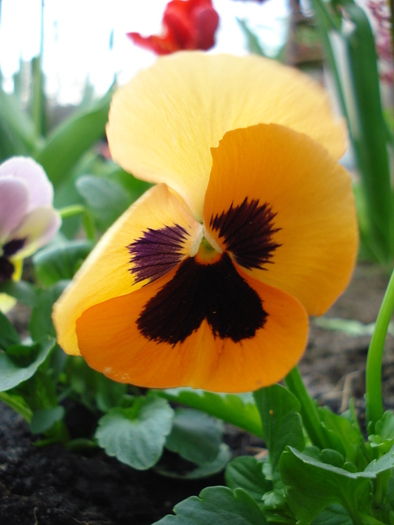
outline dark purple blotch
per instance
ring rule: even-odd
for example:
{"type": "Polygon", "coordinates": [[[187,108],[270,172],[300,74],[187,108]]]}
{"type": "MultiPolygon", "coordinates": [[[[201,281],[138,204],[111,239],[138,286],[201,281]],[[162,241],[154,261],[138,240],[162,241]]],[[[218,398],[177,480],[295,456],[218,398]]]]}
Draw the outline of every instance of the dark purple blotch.
{"type": "Polygon", "coordinates": [[[135,282],[140,282],[147,279],[151,282],[163,276],[176,266],[183,259],[182,248],[184,243],[188,236],[187,231],[182,227],[178,225],[174,225],[155,230],[149,229],[143,233],[141,237],[137,239],[127,247],[131,255],[130,261],[133,265],[130,271],[135,277],[135,282]]]}
{"type": "Polygon", "coordinates": [[[2,248],[3,254],[0,258],[0,282],[6,281],[12,278],[15,268],[13,263],[8,259],[17,253],[18,251],[22,249],[25,243],[26,239],[14,239],[6,243],[2,248]]]}
{"type": "Polygon", "coordinates": [[[200,264],[193,258],[188,258],[181,263],[173,279],[161,288],[156,295],[148,301],[137,321],[137,325],[141,333],[148,339],[173,345],[183,341],[199,328],[205,318],[208,323],[215,338],[228,339],[237,342],[254,337],[256,331],[264,326],[268,314],[264,311],[262,302],[259,296],[238,273],[230,257],[225,252],[217,263],[209,264],[200,264]]]}
{"type": "Polygon", "coordinates": [[[260,204],[257,198],[249,201],[246,197],[243,202],[237,206],[231,205],[227,211],[210,218],[210,228],[219,232],[219,238],[223,238],[227,251],[231,252],[236,262],[245,268],[250,269],[256,268],[263,269],[265,264],[270,263],[274,251],[281,245],[273,241],[273,235],[281,229],[275,227],[274,220],[276,216],[268,203],[260,204]]]}

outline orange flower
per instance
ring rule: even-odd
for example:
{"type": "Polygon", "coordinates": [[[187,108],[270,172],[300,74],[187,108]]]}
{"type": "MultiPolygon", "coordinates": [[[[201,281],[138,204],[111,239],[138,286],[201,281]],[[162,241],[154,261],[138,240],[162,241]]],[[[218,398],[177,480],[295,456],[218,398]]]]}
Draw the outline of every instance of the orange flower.
{"type": "Polygon", "coordinates": [[[145,37],[135,32],[128,33],[128,36],[132,39],[134,43],[140,46],[153,51],[159,55],[165,55],[181,50],[191,50],[196,49],[207,50],[214,46],[214,35],[219,23],[219,18],[217,13],[212,6],[211,0],[172,0],[168,4],[165,10],[162,23],[163,25],[163,34],[145,37]]]}
{"type": "Polygon", "coordinates": [[[137,177],[157,183],[110,228],[79,272],[75,280],[55,306],[54,321],[60,343],[67,353],[84,356],[89,365],[117,381],[158,388],[188,386],[214,391],[237,392],[253,390],[281,380],[299,360],[307,343],[308,315],[322,315],[348,284],[357,254],[357,226],[350,177],[323,145],[338,158],[344,147],[342,126],[331,117],[324,92],[304,75],[260,57],[210,56],[198,53],[181,53],[162,59],[117,92],[112,103],[107,131],[112,157],[137,177]]]}

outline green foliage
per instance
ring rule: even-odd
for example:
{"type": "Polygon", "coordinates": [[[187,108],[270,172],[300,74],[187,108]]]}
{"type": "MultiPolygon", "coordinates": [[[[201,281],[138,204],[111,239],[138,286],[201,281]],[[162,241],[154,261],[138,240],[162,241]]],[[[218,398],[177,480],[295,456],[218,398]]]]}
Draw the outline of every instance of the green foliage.
{"type": "Polygon", "coordinates": [[[246,41],[246,46],[250,53],[263,56],[266,56],[262,47],[260,43],[257,35],[251,31],[248,25],[243,19],[237,18],[238,24],[242,31],[246,41]]]}
{"type": "Polygon", "coordinates": [[[157,394],[166,398],[171,401],[184,404],[190,407],[198,409],[203,411],[226,422],[238,427],[258,436],[262,437],[262,430],[260,417],[252,396],[249,394],[219,394],[186,388],[180,388],[178,389],[169,389],[162,391],[158,391],[157,394]]]}
{"type": "Polygon", "coordinates": [[[371,473],[363,472],[350,472],[344,468],[344,458],[338,452],[331,450],[320,451],[315,448],[308,448],[302,453],[290,446],[282,455],[280,463],[281,476],[285,484],[289,486],[287,493],[289,503],[300,525],[308,524],[323,510],[330,504],[338,503],[346,509],[350,516],[356,516],[366,507],[370,506],[371,479],[375,476],[371,473]]]}
{"type": "Polygon", "coordinates": [[[20,343],[20,339],[17,331],[8,319],[4,314],[0,312],[0,349],[5,350],[12,345],[16,345],[20,343]]]}
{"type": "Polygon", "coordinates": [[[133,201],[132,195],[124,190],[124,188],[114,181],[96,177],[91,175],[85,175],[77,179],[76,186],[78,191],[85,201],[87,205],[92,211],[100,229],[105,230],[124,212],[133,201]]]}
{"type": "Polygon", "coordinates": [[[324,407],[319,409],[319,414],[331,443],[332,448],[340,452],[345,457],[346,461],[356,465],[360,459],[360,453],[364,447],[363,438],[359,428],[354,425],[350,420],[342,416],[335,414],[326,407],[324,407]]]}
{"type": "Polygon", "coordinates": [[[376,422],[375,427],[376,434],[371,434],[368,438],[371,444],[371,448],[379,448],[379,453],[385,453],[389,451],[394,444],[394,414],[390,411],[386,411],[384,414],[382,419],[376,422]]]}
{"type": "Polygon", "coordinates": [[[104,416],[100,420],[96,435],[99,444],[109,456],[114,456],[120,461],[140,471],[154,466],[161,456],[166,439],[171,430],[172,421],[174,416],[173,410],[165,400],[152,396],[136,398],[131,408],[113,408],[104,416]]]}
{"type": "Polygon", "coordinates": [[[348,514],[343,507],[337,504],[330,505],[314,519],[311,523],[311,525],[354,525],[348,514]]]}
{"type": "Polygon", "coordinates": [[[30,429],[33,434],[42,434],[46,432],[52,428],[55,424],[60,422],[63,420],[65,413],[65,408],[61,406],[57,406],[53,408],[42,409],[35,411],[32,416],[30,423],[30,429]]]}
{"type": "Polygon", "coordinates": [[[155,467],[155,471],[167,477],[188,480],[195,480],[203,478],[207,478],[223,471],[231,458],[231,450],[224,442],[219,445],[217,456],[211,461],[199,464],[195,463],[191,463],[186,466],[179,472],[179,469],[166,466],[165,456],[155,467]]]}
{"type": "Polygon", "coordinates": [[[241,456],[230,462],[225,471],[225,478],[227,486],[233,490],[240,488],[249,494],[258,504],[262,503],[263,495],[273,489],[272,481],[266,478],[263,471],[263,463],[250,456],[241,456]]]}
{"type": "Polygon", "coordinates": [[[53,339],[49,337],[42,342],[28,345],[13,344],[9,346],[2,352],[0,352],[0,393],[14,388],[23,382],[31,378],[36,372],[38,368],[45,360],[51,351],[55,347],[56,343],[53,339]]]}
{"type": "Polygon", "coordinates": [[[166,442],[166,448],[171,451],[177,453],[187,460],[199,464],[204,464],[212,461],[217,457],[222,439],[222,434],[223,428],[219,421],[212,418],[197,410],[179,408],[176,409],[171,432],[168,436],[166,442]]]}
{"type": "Polygon", "coordinates": [[[283,387],[279,385],[274,385],[271,387],[261,389],[254,393],[257,406],[261,416],[264,432],[264,437],[266,445],[269,451],[269,459],[274,483],[280,479],[279,470],[279,461],[282,453],[287,446],[292,446],[300,450],[304,449],[304,440],[301,417],[299,413],[301,408],[300,404],[296,397],[283,387]]]}
{"type": "Polygon", "coordinates": [[[154,525],[223,525],[266,525],[267,522],[257,505],[249,495],[241,489],[233,491],[224,487],[211,487],[203,490],[198,497],[191,497],[178,504],[174,507],[175,516],[169,515],[158,521],[154,525]]]}
{"type": "Polygon", "coordinates": [[[53,304],[64,290],[68,283],[68,281],[59,281],[50,288],[46,290],[42,290],[37,296],[36,302],[32,310],[29,323],[29,328],[31,336],[35,341],[39,341],[48,335],[56,337],[55,330],[53,326],[51,317],[53,304]]]}
{"type": "Polygon", "coordinates": [[[392,260],[394,252],[394,209],[392,199],[388,143],[393,140],[388,131],[382,108],[376,52],[373,33],[367,16],[363,9],[352,0],[334,0],[327,2],[320,0],[313,0],[312,2],[327,58],[332,69],[338,96],[347,121],[359,171],[361,176],[361,187],[365,213],[360,219],[361,237],[364,243],[364,252],[374,259],[386,264],[392,260]]]}
{"type": "Polygon", "coordinates": [[[74,240],[57,243],[44,248],[34,255],[33,260],[35,270],[38,280],[46,287],[51,286],[59,281],[72,279],[72,278],[81,265],[83,261],[92,249],[93,245],[92,241],[82,240],[74,240]]]}
{"type": "Polygon", "coordinates": [[[115,407],[122,407],[124,397],[127,393],[127,386],[123,384],[114,382],[103,375],[91,369],[81,357],[76,357],[69,360],[66,367],[66,373],[69,386],[73,394],[76,394],[77,399],[90,410],[94,413],[98,411],[106,412],[115,407]]]}
{"type": "Polygon", "coordinates": [[[80,112],[77,112],[51,132],[46,142],[40,149],[36,155],[36,159],[44,168],[48,176],[56,188],[65,182],[85,152],[89,150],[97,141],[105,136],[105,126],[108,116],[109,104],[112,97],[111,91],[100,100],[94,103],[93,107],[80,112]]]}

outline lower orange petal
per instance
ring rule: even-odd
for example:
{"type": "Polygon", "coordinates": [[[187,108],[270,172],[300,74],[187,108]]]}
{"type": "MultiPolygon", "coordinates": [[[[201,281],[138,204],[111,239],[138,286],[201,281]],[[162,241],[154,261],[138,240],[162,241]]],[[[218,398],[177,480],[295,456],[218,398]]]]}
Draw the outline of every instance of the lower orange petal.
{"type": "MultiPolygon", "coordinates": [[[[206,319],[184,340],[175,344],[153,340],[141,334],[137,322],[148,301],[173,279],[175,270],[167,276],[133,293],[105,301],[86,310],[77,321],[78,343],[81,353],[90,366],[116,381],[152,388],[166,388],[186,386],[219,392],[240,392],[251,391],[274,383],[282,379],[297,363],[305,349],[308,327],[308,319],[305,310],[298,301],[286,293],[253,279],[242,272],[241,276],[258,295],[263,303],[264,311],[268,314],[264,326],[256,331],[254,336],[235,343],[232,339],[215,336],[206,319]]],[[[159,311],[156,321],[160,323],[159,311]]],[[[172,319],[175,326],[178,319],[172,319]]]]}

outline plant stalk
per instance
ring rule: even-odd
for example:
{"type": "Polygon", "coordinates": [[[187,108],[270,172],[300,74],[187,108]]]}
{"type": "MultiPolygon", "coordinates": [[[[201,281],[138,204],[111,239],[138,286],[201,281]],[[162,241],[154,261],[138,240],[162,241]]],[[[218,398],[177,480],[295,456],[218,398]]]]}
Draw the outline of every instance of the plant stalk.
{"type": "Polygon", "coordinates": [[[325,448],[330,448],[330,443],[323,430],[315,402],[312,399],[306,389],[299,371],[298,367],[294,367],[285,378],[285,383],[288,388],[297,398],[300,401],[301,409],[300,413],[306,430],[313,444],[322,449],[325,448]]]}
{"type": "Polygon", "coordinates": [[[386,337],[389,325],[394,309],[394,271],[393,271],[378,314],[375,330],[371,339],[366,362],[366,392],[365,396],[366,402],[366,408],[367,428],[371,422],[374,428],[375,423],[382,418],[383,414],[382,387],[381,371],[384,347],[386,337]]]}

